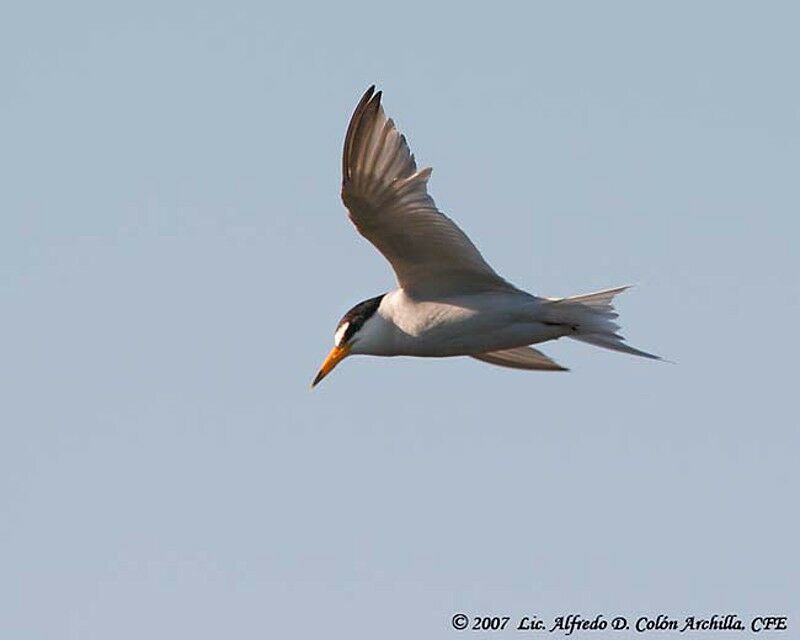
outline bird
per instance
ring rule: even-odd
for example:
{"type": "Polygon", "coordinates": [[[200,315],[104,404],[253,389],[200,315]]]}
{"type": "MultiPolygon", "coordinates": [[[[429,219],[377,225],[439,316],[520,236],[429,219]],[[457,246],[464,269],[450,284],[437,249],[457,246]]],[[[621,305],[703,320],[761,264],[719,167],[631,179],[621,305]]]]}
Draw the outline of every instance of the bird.
{"type": "Polygon", "coordinates": [[[652,359],[662,358],[626,344],[619,331],[612,299],[629,287],[623,286],[581,295],[557,298],[540,297],[520,289],[501,277],[487,262],[467,235],[448,217],[437,208],[427,189],[432,168],[418,169],[405,137],[382,107],[382,93],[371,86],[363,94],[350,119],[343,146],[341,198],[355,227],[389,262],[397,279],[397,288],[354,305],[340,320],[334,334],[334,344],[310,386],[315,388],[344,358],[354,355],[438,357],[468,356],[483,362],[514,369],[552,371],[568,370],[531,345],[566,337],[608,349],[652,359]]]}

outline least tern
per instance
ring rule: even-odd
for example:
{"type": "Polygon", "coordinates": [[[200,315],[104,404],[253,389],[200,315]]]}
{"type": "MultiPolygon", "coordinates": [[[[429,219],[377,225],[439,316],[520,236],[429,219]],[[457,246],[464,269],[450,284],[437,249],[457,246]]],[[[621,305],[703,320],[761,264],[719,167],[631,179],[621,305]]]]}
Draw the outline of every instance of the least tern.
{"type": "Polygon", "coordinates": [[[351,118],[344,141],[342,199],[358,232],[373,244],[392,265],[399,287],[356,305],[341,318],[334,335],[334,345],[312,383],[313,388],[348,355],[441,357],[468,356],[499,366],[530,370],[566,371],[562,366],[529,345],[567,337],[605,348],[654,359],[659,357],[624,344],[611,300],[628,287],[620,287],[583,295],[561,298],[538,297],[513,286],[493,270],[463,231],[436,207],[426,187],[432,168],[418,170],[405,138],[383,111],[380,92],[372,86],[364,93],[351,118]]]}

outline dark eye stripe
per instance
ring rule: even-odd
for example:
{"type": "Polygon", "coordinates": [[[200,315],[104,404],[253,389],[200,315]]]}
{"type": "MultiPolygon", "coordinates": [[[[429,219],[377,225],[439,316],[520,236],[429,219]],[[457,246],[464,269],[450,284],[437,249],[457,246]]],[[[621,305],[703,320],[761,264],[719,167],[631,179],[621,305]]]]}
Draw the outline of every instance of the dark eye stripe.
{"type": "Polygon", "coordinates": [[[344,344],[348,342],[357,329],[359,329],[362,323],[358,323],[358,325],[354,322],[350,322],[344,334],[343,339],[344,344]]]}
{"type": "Polygon", "coordinates": [[[365,321],[375,314],[385,294],[369,299],[358,304],[348,311],[342,318],[337,326],[337,331],[344,323],[348,323],[341,343],[346,344],[352,337],[363,325],[365,321]]]}

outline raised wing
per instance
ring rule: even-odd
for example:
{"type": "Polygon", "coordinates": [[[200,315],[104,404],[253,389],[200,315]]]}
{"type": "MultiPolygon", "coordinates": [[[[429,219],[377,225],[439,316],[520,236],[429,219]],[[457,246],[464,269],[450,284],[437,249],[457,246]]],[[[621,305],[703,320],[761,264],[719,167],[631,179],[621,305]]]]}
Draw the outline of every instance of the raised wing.
{"type": "Polygon", "coordinates": [[[518,369],[533,370],[568,371],[540,351],[527,346],[515,348],[484,353],[471,356],[476,359],[499,366],[518,369]]]}
{"type": "Polygon", "coordinates": [[[420,297],[492,290],[512,290],[516,289],[498,275],[485,261],[475,246],[453,221],[437,210],[433,200],[427,193],[426,184],[431,172],[430,167],[417,171],[416,164],[403,135],[399,133],[392,120],[387,118],[381,105],[381,92],[374,93],[374,87],[370,87],[360,101],[350,121],[344,144],[342,198],[358,231],[378,249],[391,264],[400,286],[409,293],[420,297]]]}

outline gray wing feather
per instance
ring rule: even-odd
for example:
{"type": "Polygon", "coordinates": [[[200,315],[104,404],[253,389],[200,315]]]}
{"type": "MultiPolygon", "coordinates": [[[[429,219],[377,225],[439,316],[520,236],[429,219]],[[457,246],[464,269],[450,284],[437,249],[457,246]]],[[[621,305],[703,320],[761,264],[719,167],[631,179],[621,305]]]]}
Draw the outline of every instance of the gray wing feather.
{"type": "Polygon", "coordinates": [[[568,371],[540,351],[527,346],[515,348],[484,353],[470,356],[476,359],[499,366],[518,369],[533,370],[568,371]]]}
{"type": "Polygon", "coordinates": [[[357,230],[377,248],[391,264],[400,286],[409,293],[418,295],[515,289],[489,266],[475,246],[458,226],[438,210],[426,187],[431,171],[430,167],[418,170],[404,136],[399,133],[392,120],[387,118],[381,105],[381,92],[374,93],[374,87],[370,87],[361,99],[351,119],[344,142],[342,199],[357,230]]]}

